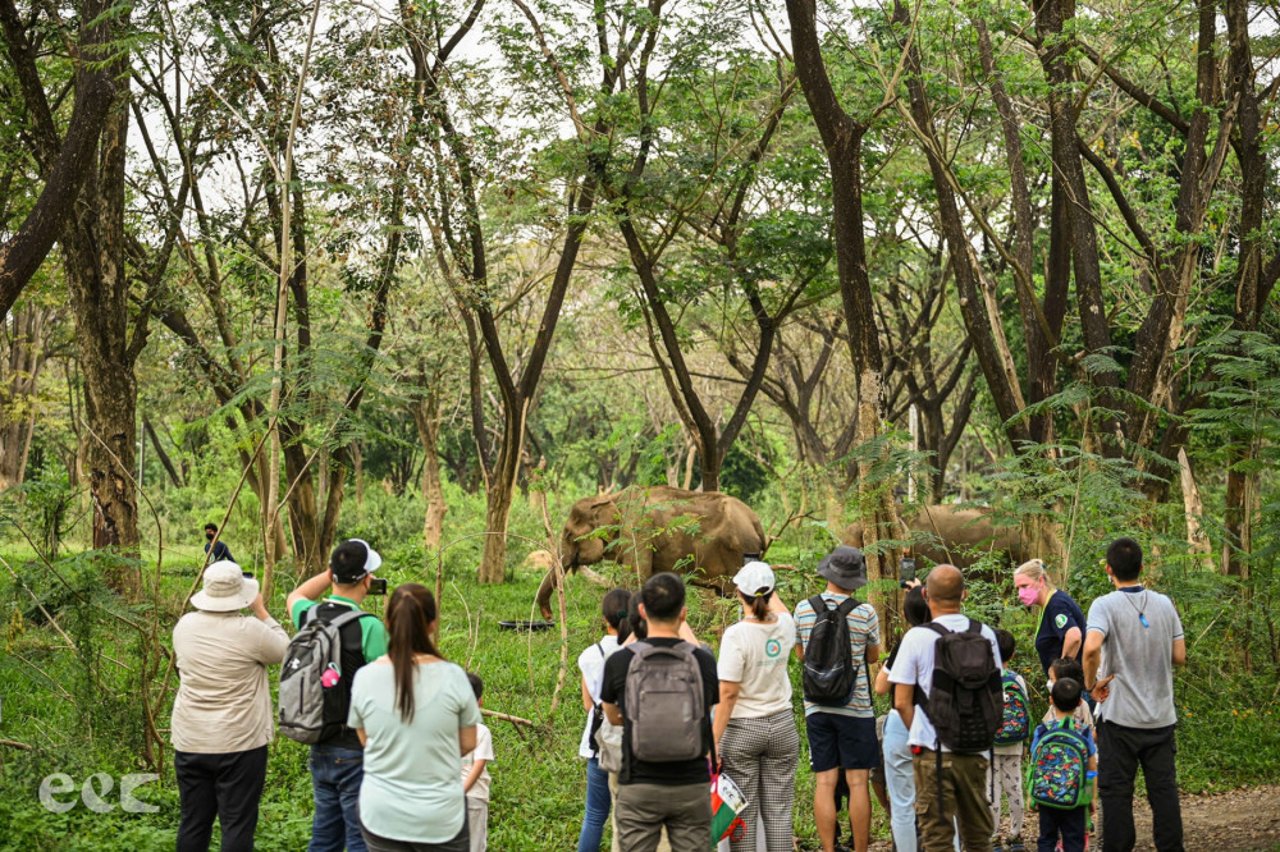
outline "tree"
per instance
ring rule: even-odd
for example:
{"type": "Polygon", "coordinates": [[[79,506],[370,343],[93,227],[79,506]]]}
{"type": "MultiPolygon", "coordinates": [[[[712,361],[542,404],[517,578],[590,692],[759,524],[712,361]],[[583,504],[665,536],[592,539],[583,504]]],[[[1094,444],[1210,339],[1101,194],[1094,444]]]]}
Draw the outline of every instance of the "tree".
{"type": "MultiPolygon", "coordinates": [[[[869,126],[868,118],[856,118],[844,109],[833,87],[822,52],[818,34],[814,0],[787,0],[795,68],[825,150],[831,175],[833,229],[839,286],[856,380],[858,425],[855,441],[872,451],[880,442],[884,410],[883,362],[868,271],[862,199],[862,143],[869,126]]],[[[859,491],[865,543],[869,546],[897,534],[898,523],[891,490],[872,476],[872,456],[864,456],[859,463],[859,491]]],[[[869,559],[873,579],[891,578],[897,561],[893,553],[870,555],[869,559]]]]}

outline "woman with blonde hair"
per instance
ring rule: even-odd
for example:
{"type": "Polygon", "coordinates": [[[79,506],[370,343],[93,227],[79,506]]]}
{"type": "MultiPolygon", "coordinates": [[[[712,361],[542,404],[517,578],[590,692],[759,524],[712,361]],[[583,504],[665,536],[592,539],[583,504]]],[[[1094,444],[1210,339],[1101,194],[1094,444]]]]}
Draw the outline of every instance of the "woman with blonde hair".
{"type": "Polygon", "coordinates": [[[1036,558],[1023,563],[1014,571],[1014,583],[1019,600],[1024,606],[1040,608],[1040,617],[1035,636],[1035,646],[1046,675],[1053,661],[1060,658],[1081,659],[1086,620],[1083,611],[1075,600],[1066,592],[1056,588],[1043,560],[1036,558]]]}

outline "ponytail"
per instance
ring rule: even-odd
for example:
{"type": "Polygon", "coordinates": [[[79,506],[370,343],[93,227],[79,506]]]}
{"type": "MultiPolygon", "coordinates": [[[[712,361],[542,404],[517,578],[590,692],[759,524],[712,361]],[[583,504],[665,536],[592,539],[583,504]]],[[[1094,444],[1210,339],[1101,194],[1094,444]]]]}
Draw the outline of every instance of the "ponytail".
{"type": "Polygon", "coordinates": [[[403,722],[410,723],[414,717],[415,707],[413,687],[418,670],[413,657],[417,654],[441,656],[435,647],[430,634],[430,626],[438,617],[437,605],[433,594],[420,584],[406,583],[396,587],[387,604],[386,619],[388,634],[388,654],[393,667],[395,687],[395,703],[403,722]]]}
{"type": "Polygon", "coordinates": [[[768,601],[773,592],[764,595],[750,596],[743,595],[743,599],[755,619],[759,621],[767,621],[770,613],[768,601]]]}
{"type": "Polygon", "coordinates": [[[602,602],[602,615],[607,624],[617,632],[617,639],[620,646],[631,633],[628,616],[628,611],[631,593],[624,588],[615,588],[606,594],[602,602]]]}

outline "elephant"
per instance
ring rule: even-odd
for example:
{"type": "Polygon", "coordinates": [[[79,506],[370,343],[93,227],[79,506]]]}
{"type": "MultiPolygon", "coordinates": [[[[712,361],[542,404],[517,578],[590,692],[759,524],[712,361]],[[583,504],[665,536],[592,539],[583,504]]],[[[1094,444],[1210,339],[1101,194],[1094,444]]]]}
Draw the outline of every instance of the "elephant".
{"type": "MultiPolygon", "coordinates": [[[[986,551],[1003,551],[1012,563],[1017,564],[1035,556],[1018,525],[994,525],[991,508],[966,509],[951,505],[925,505],[906,518],[907,529],[895,538],[912,541],[912,555],[925,558],[934,564],[948,563],[962,569],[970,567],[986,551]]],[[[846,528],[843,538],[844,543],[856,547],[863,546],[862,525],[855,523],[846,528]]]]}
{"type": "MultiPolygon", "coordinates": [[[[563,569],[567,573],[606,560],[635,568],[641,583],[658,572],[671,571],[695,575],[722,589],[747,558],[763,556],[767,541],[759,516],[739,499],[719,492],[697,492],[666,486],[633,486],[614,493],[585,498],[574,503],[562,532],[560,548],[563,569]]],[[[544,618],[551,618],[550,597],[555,586],[556,572],[549,572],[539,588],[537,602],[544,618]]]]}

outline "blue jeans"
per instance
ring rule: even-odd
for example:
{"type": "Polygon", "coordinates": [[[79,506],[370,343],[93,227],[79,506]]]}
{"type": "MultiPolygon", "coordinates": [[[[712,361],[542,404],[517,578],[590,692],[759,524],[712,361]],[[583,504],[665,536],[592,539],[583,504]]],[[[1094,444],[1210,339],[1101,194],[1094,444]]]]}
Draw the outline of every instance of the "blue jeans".
{"type": "Polygon", "coordinates": [[[611,804],[611,798],[608,782],[608,773],[601,769],[596,758],[592,758],[587,762],[586,771],[587,784],[585,813],[577,848],[578,852],[599,852],[604,827],[609,815],[611,804]]]}
{"type": "Polygon", "coordinates": [[[359,792],[363,776],[363,750],[320,745],[312,745],[309,764],[313,782],[314,810],[311,838],[307,852],[340,852],[345,847],[348,852],[366,852],[366,846],[361,830],[358,807],[359,792]]]}
{"type": "Polygon", "coordinates": [[[891,829],[897,852],[917,852],[915,801],[915,789],[913,771],[913,758],[908,743],[908,731],[897,711],[890,711],[884,727],[883,750],[886,787],[891,808],[891,829]]]}

